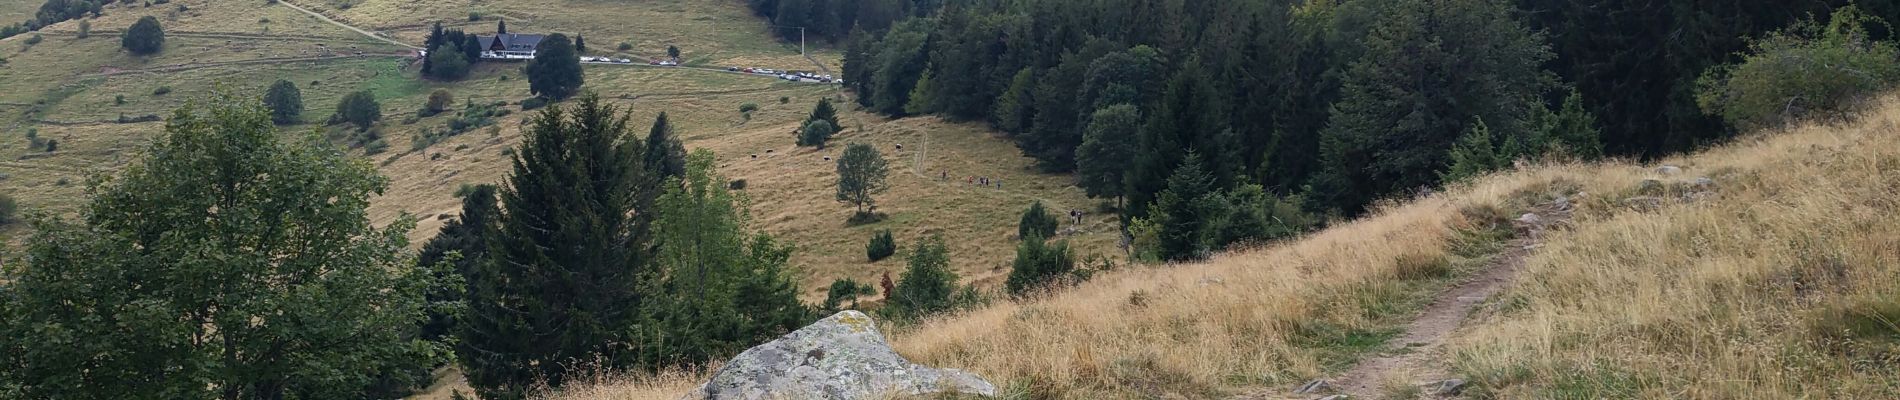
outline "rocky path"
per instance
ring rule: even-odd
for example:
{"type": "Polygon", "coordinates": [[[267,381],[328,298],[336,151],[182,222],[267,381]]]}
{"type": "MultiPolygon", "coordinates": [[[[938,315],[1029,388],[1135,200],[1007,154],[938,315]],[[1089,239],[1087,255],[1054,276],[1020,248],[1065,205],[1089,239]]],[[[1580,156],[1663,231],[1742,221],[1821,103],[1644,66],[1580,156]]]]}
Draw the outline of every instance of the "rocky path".
{"type": "Polygon", "coordinates": [[[1519,237],[1512,240],[1474,276],[1438,294],[1407,326],[1403,333],[1387,343],[1371,357],[1362,360],[1352,368],[1335,377],[1309,382],[1297,388],[1277,388],[1240,396],[1235,400],[1271,400],[1312,399],[1335,400],[1380,398],[1386,387],[1396,382],[1421,387],[1423,393],[1431,398],[1454,397],[1465,382],[1449,370],[1449,357],[1442,345],[1453,337],[1480,304],[1503,290],[1523,265],[1527,256],[1541,244],[1541,233],[1549,226],[1567,221],[1570,213],[1568,202],[1561,200],[1516,221],[1519,237]]]}

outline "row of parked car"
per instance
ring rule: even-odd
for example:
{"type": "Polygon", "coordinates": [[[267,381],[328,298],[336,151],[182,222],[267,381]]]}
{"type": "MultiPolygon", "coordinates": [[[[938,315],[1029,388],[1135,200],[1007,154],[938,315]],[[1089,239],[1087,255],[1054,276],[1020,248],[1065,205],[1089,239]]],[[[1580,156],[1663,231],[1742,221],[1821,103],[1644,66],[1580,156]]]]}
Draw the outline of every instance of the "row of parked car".
{"type": "Polygon", "coordinates": [[[727,71],[744,73],[776,76],[782,79],[790,81],[832,83],[842,83],[842,80],[835,80],[831,75],[821,75],[808,72],[796,71],[782,71],[763,68],[728,67],[727,71]]]}
{"type": "Polygon", "coordinates": [[[612,63],[619,64],[631,64],[632,60],[624,58],[598,57],[592,56],[581,56],[580,59],[583,62],[612,63]]]}

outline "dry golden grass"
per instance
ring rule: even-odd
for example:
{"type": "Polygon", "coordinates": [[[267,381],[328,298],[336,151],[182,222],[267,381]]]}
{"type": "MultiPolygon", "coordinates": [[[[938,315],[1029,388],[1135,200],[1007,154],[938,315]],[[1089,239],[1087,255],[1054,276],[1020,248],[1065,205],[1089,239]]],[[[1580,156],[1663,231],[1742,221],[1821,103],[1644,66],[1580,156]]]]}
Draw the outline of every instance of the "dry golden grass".
{"type": "MultiPolygon", "coordinates": [[[[1900,128],[1900,100],[1888,98],[1858,120],[1833,126],[1806,126],[1671,160],[1687,169],[1687,176],[1712,176],[1717,183],[1716,197],[1698,202],[1674,204],[1652,213],[1611,212],[1614,202],[1585,202],[1594,209],[1579,214],[1578,230],[1552,236],[1548,246],[1531,257],[1516,283],[1497,301],[1503,309],[1495,319],[1472,330],[1456,347],[1457,366],[1498,398],[1693,398],[1716,399],[1818,398],[1900,398],[1900,270],[1900,128]]],[[[1598,193],[1626,193],[1646,171],[1607,165],[1575,173],[1598,193]]]]}
{"type": "MultiPolygon", "coordinates": [[[[1005,386],[1007,394],[1032,398],[1208,398],[1262,385],[1289,385],[1327,372],[1342,354],[1327,351],[1329,332],[1378,332],[1393,313],[1405,314],[1404,278],[1420,260],[1452,253],[1462,226],[1551,193],[1574,193],[1579,210],[1570,230],[1549,233],[1547,245],[1534,252],[1516,283],[1454,341],[1454,368],[1474,380],[1473,395],[1482,398],[1897,398],[1900,386],[1900,267],[1900,99],[1888,98],[1860,121],[1747,137],[1713,150],[1666,160],[1688,172],[1663,178],[1647,166],[1624,162],[1537,166],[1492,176],[1282,245],[1223,255],[1209,262],[1120,270],[1039,301],[1002,304],[892,332],[899,352],[921,363],[974,370],[1005,386]],[[1664,208],[1646,213],[1626,205],[1646,177],[1663,180],[1664,208]],[[1715,194],[1691,201],[1690,181],[1703,175],[1716,180],[1715,194]],[[1400,310],[1380,310],[1382,304],[1400,304],[1400,310]]],[[[556,396],[570,400],[671,398],[702,376],[671,376],[672,384],[638,378],[556,396]]]]}

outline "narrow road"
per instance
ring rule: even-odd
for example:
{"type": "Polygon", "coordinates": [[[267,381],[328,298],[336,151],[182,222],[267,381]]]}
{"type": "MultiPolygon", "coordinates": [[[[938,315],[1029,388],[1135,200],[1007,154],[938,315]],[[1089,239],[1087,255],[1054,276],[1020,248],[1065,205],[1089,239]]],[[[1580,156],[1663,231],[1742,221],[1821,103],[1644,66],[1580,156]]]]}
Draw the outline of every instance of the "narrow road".
{"type": "Polygon", "coordinates": [[[417,46],[411,45],[378,35],[373,32],[358,28],[332,19],[320,13],[315,12],[297,5],[289,1],[283,0],[279,0],[278,3],[316,18],[321,21],[356,32],[374,39],[410,49],[421,50],[422,48],[417,46]]]}

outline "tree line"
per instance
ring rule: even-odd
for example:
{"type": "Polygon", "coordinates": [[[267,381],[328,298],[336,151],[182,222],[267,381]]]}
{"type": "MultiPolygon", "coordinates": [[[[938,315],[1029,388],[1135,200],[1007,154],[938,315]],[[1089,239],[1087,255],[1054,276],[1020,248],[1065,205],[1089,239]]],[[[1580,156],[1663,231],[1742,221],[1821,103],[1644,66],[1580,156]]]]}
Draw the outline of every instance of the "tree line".
{"type": "MultiPolygon", "coordinates": [[[[1691,1],[1584,3],[1536,0],[1373,0],[1303,1],[1061,0],[1033,1],[949,1],[935,8],[906,2],[913,16],[847,37],[843,76],[863,107],[892,116],[934,114],[957,120],[982,121],[1013,136],[1021,150],[1047,172],[1074,172],[1089,195],[1116,202],[1135,241],[1167,248],[1155,257],[1180,260],[1235,241],[1268,239],[1305,229],[1315,215],[1355,216],[1377,201],[1510,165],[1511,159],[1588,159],[1603,156],[1652,157],[1690,149],[1735,134],[1737,128],[1697,104],[1698,83],[1712,67],[1738,61],[1753,37],[1776,31],[1809,16],[1822,21],[1849,1],[1822,0],[1705,7],[1691,1]],[[1266,223],[1225,221],[1234,214],[1260,217],[1266,223]]],[[[1885,3],[1864,8],[1870,17],[1891,19],[1900,9],[1885,3]]],[[[1889,29],[1879,24],[1865,30],[1865,39],[1884,40],[1889,29]]]]}

